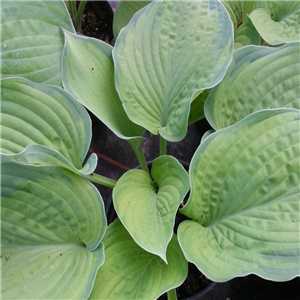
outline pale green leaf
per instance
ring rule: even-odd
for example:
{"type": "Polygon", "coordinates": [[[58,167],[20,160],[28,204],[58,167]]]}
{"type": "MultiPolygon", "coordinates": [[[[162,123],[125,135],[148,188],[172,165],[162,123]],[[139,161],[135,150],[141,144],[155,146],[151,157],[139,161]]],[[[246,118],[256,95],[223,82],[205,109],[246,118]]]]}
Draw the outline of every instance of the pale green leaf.
{"type": "Polygon", "coordinates": [[[178,239],[187,259],[198,267],[210,280],[223,282],[237,276],[243,276],[253,273],[270,280],[277,281],[286,281],[299,275],[300,263],[300,213],[299,209],[300,185],[300,125],[300,111],[296,109],[275,109],[260,111],[252,114],[235,124],[208,136],[202,143],[193,157],[190,169],[191,194],[186,206],[180,211],[194,221],[184,221],[178,228],[178,239]]]}
{"type": "Polygon", "coordinates": [[[120,219],[135,241],[139,245],[147,251],[159,255],[162,259],[166,260],[166,254],[167,246],[173,234],[173,229],[177,210],[180,204],[183,200],[189,189],[188,175],[181,164],[174,158],[170,156],[162,156],[153,161],[151,170],[152,180],[148,173],[142,170],[135,169],[127,172],[119,179],[113,191],[113,199],[115,209],[120,219]]]}
{"type": "Polygon", "coordinates": [[[126,112],[132,121],[144,127],[154,134],[159,134],[168,141],[179,141],[186,135],[190,105],[197,91],[211,88],[221,81],[232,58],[233,32],[231,20],[222,4],[216,1],[198,1],[194,2],[166,1],[154,1],[135,14],[129,23],[119,34],[113,52],[116,72],[115,76],[116,86],[126,112]]]}
{"type": "Polygon", "coordinates": [[[88,297],[91,291],[96,273],[99,267],[104,261],[104,250],[101,242],[106,229],[106,220],[103,202],[99,193],[95,187],[87,181],[65,169],[51,166],[35,166],[20,164],[13,162],[2,162],[1,171],[1,291],[2,299],[83,299],[88,297]]]}
{"type": "Polygon", "coordinates": [[[245,46],[250,45],[260,45],[261,43],[261,38],[259,34],[248,16],[245,16],[243,22],[236,31],[235,33],[234,44],[234,49],[238,49],[245,46]]]}
{"type": "Polygon", "coordinates": [[[187,262],[182,253],[175,236],[170,241],[167,251],[167,255],[168,265],[157,256],[149,253],[144,250],[137,245],[128,233],[119,220],[108,226],[107,232],[103,240],[105,248],[105,262],[98,272],[90,299],[113,299],[118,300],[122,299],[135,300],[142,300],[155,299],[165,292],[182,284],[187,276],[188,269],[187,262]]]}
{"type": "Polygon", "coordinates": [[[59,87],[36,83],[20,78],[1,79],[1,153],[14,154],[22,152],[26,146],[33,144],[38,144],[46,146],[55,150],[62,154],[76,169],[81,169],[83,161],[87,153],[91,139],[91,121],[89,116],[83,106],[79,103],[68,93],[59,87]]]}
{"type": "Polygon", "coordinates": [[[205,103],[204,109],[206,117],[211,125],[216,129],[220,129],[233,124],[247,115],[253,112],[268,108],[276,108],[285,107],[300,108],[300,54],[300,43],[289,43],[283,46],[275,48],[259,46],[249,46],[238,50],[234,52],[233,60],[226,75],[222,81],[217,87],[213,88],[205,103]]]}
{"type": "Polygon", "coordinates": [[[152,1],[120,1],[115,12],[113,20],[113,31],[115,39],[116,39],[118,35],[122,28],[126,26],[135,13],[151,2],[152,1]]]}
{"type": "Polygon", "coordinates": [[[271,45],[277,45],[289,42],[298,41],[300,40],[300,1],[257,1],[258,8],[251,13],[250,17],[253,23],[257,30],[265,41],[271,45]]]}
{"type": "Polygon", "coordinates": [[[1,2],[1,73],[2,77],[9,77],[16,76],[26,78],[36,82],[42,82],[61,86],[60,68],[62,49],[63,51],[64,38],[60,26],[70,31],[74,32],[73,24],[63,1],[10,1],[6,0],[1,2]]]}
{"type": "Polygon", "coordinates": [[[70,170],[80,175],[89,175],[94,172],[95,168],[97,167],[97,163],[98,159],[96,154],[94,153],[91,154],[85,163],[82,169],[77,169],[62,155],[58,152],[52,149],[45,146],[39,145],[29,145],[21,152],[17,154],[7,154],[1,156],[2,161],[14,161],[19,163],[39,165],[46,165],[59,166],[70,170]]]}
{"type": "Polygon", "coordinates": [[[112,47],[109,45],[99,40],[73,34],[65,31],[65,38],[66,40],[63,52],[62,65],[62,75],[64,88],[72,94],[86,107],[114,132],[119,137],[124,139],[139,138],[143,135],[144,129],[131,122],[127,116],[115,88],[114,81],[114,68],[111,55],[112,47]]]}
{"type": "Polygon", "coordinates": [[[220,2],[222,2],[226,8],[231,17],[235,29],[238,29],[239,26],[244,23],[244,22],[247,17],[247,15],[251,13],[257,6],[257,1],[253,1],[235,0],[224,0],[220,2]]]}
{"type": "Polygon", "coordinates": [[[189,125],[196,122],[197,121],[202,119],[205,117],[204,112],[204,104],[211,90],[209,89],[203,91],[197,96],[196,96],[191,105],[190,110],[188,122],[189,125]]]}

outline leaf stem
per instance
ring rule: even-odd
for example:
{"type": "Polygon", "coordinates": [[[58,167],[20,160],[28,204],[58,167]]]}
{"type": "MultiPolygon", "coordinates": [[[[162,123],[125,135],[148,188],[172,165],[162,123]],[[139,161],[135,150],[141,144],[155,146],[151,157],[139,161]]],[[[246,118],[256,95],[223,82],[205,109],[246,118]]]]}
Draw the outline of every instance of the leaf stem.
{"type": "Polygon", "coordinates": [[[147,171],[145,172],[149,173],[149,171],[145,157],[143,152],[141,146],[140,146],[136,148],[133,148],[133,149],[135,153],[139,163],[142,170],[147,171]]]}
{"type": "Polygon", "coordinates": [[[167,142],[161,135],[160,138],[160,156],[165,155],[166,155],[167,143],[167,142]]]}
{"type": "Polygon", "coordinates": [[[177,298],[176,289],[174,289],[176,288],[172,289],[167,292],[167,296],[168,300],[177,300],[177,298]]]}
{"type": "Polygon", "coordinates": [[[105,176],[100,175],[95,173],[94,173],[90,175],[88,175],[82,176],[85,178],[90,181],[113,189],[117,183],[118,182],[105,176]]]}

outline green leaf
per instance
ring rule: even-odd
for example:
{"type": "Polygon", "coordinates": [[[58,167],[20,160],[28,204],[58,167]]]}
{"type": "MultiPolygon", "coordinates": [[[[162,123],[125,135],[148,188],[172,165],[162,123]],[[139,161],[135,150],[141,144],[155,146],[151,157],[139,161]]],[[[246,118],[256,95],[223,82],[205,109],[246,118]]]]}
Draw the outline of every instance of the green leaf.
{"type": "Polygon", "coordinates": [[[120,1],[115,12],[113,20],[113,31],[115,39],[116,39],[120,32],[122,28],[126,26],[135,13],[151,2],[152,1],[120,1]]]}
{"type": "Polygon", "coordinates": [[[260,111],[252,114],[235,124],[208,136],[202,143],[193,157],[190,169],[191,193],[189,200],[181,212],[193,220],[181,223],[178,230],[178,239],[188,261],[194,263],[210,280],[222,282],[237,276],[243,276],[252,273],[273,281],[286,281],[299,275],[300,262],[299,255],[300,238],[299,233],[300,213],[299,209],[300,185],[300,132],[299,127],[300,111],[296,109],[275,109],[260,111]]]}
{"type": "Polygon", "coordinates": [[[262,37],[268,44],[273,45],[277,45],[289,42],[299,41],[300,31],[300,5],[299,1],[257,1],[258,8],[251,13],[250,17],[255,27],[262,37]]]}
{"type": "Polygon", "coordinates": [[[245,46],[250,45],[260,45],[261,43],[261,38],[259,34],[252,23],[249,17],[245,15],[245,19],[243,20],[243,24],[236,30],[234,42],[234,49],[238,49],[245,46]]]}
{"type": "Polygon", "coordinates": [[[204,104],[211,90],[212,89],[208,89],[203,91],[193,100],[193,101],[190,108],[190,112],[188,122],[189,125],[196,122],[197,121],[202,119],[205,117],[204,112],[204,104]]]}
{"type": "Polygon", "coordinates": [[[111,55],[112,47],[102,41],[73,34],[65,31],[65,38],[66,40],[63,52],[62,65],[62,75],[64,88],[72,94],[85,106],[114,132],[119,138],[128,139],[136,138],[140,140],[143,133],[144,129],[131,122],[124,111],[123,107],[115,88],[114,81],[114,68],[111,55]]]}
{"type": "Polygon", "coordinates": [[[250,14],[257,6],[257,1],[231,0],[223,0],[222,2],[230,15],[233,23],[234,24],[234,28],[235,30],[244,23],[245,19],[246,19],[248,14],[250,14]]]}
{"type": "Polygon", "coordinates": [[[186,261],[174,235],[168,246],[167,254],[168,264],[165,264],[158,256],[148,253],[137,245],[128,233],[119,220],[109,225],[108,229],[103,241],[105,248],[105,255],[106,257],[104,265],[99,269],[90,299],[127,299],[129,300],[156,299],[162,294],[171,289],[181,285],[187,276],[188,269],[186,261]]]}
{"type": "Polygon", "coordinates": [[[139,245],[147,251],[157,255],[166,261],[166,252],[168,244],[173,234],[173,230],[177,209],[187,193],[189,189],[188,175],[180,163],[174,158],[170,156],[162,156],[153,161],[151,170],[152,180],[148,173],[142,170],[135,169],[127,172],[119,179],[113,191],[113,198],[115,209],[120,219],[135,241],[139,245]]]}
{"type": "Polygon", "coordinates": [[[255,111],[268,108],[276,108],[285,107],[300,108],[300,104],[299,100],[300,94],[300,58],[299,54],[300,48],[300,43],[290,43],[280,47],[274,48],[259,46],[251,46],[240,49],[234,52],[233,60],[226,75],[222,81],[217,87],[213,88],[205,103],[204,109],[206,117],[211,125],[216,129],[220,129],[233,124],[247,115],[255,111]]]}
{"type": "Polygon", "coordinates": [[[63,168],[44,166],[33,166],[9,162],[2,162],[1,193],[1,293],[3,299],[83,299],[89,297],[97,270],[104,261],[104,250],[101,242],[106,229],[106,220],[103,202],[99,193],[89,182],[63,168]]]}
{"type": "Polygon", "coordinates": [[[1,79],[1,153],[14,154],[22,152],[26,146],[33,144],[38,144],[46,146],[55,150],[62,154],[75,168],[80,169],[89,147],[91,139],[91,121],[89,116],[84,107],[73,98],[69,93],[58,87],[36,83],[20,78],[1,79]]]}
{"type": "Polygon", "coordinates": [[[70,31],[74,32],[74,30],[70,16],[63,1],[1,1],[1,72],[2,78],[16,76],[26,78],[36,82],[42,82],[61,86],[60,68],[62,49],[63,49],[64,39],[60,26],[70,31]]]}
{"type": "Polygon", "coordinates": [[[39,145],[29,145],[21,152],[17,154],[9,154],[1,156],[2,161],[14,161],[19,163],[28,164],[40,165],[59,166],[65,168],[74,172],[79,175],[89,175],[94,172],[94,171],[97,166],[97,155],[94,153],[92,153],[85,163],[84,167],[78,170],[62,155],[58,152],[52,149],[45,146],[39,145]]]}
{"type": "Polygon", "coordinates": [[[159,134],[168,141],[179,141],[186,135],[190,105],[197,91],[210,88],[220,82],[223,77],[232,58],[233,35],[232,24],[227,12],[221,3],[210,1],[183,2],[173,1],[154,1],[135,14],[127,26],[122,30],[117,39],[113,52],[116,72],[115,76],[116,86],[126,112],[132,121],[144,127],[154,134],[159,134]]]}

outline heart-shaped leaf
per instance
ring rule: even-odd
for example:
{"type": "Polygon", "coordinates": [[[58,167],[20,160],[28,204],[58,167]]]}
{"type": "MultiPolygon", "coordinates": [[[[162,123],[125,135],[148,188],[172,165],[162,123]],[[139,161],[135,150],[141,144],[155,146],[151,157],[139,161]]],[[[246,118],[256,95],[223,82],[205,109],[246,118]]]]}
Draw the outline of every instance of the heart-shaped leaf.
{"type": "Polygon", "coordinates": [[[115,39],[116,39],[118,35],[122,28],[126,26],[135,13],[151,2],[152,1],[120,1],[115,12],[113,20],[113,31],[115,39]]]}
{"type": "Polygon", "coordinates": [[[136,243],[149,252],[159,255],[162,259],[166,260],[166,252],[168,244],[173,234],[173,230],[177,209],[187,193],[189,189],[188,175],[180,163],[174,158],[170,156],[162,156],[153,161],[151,170],[152,180],[148,173],[142,170],[135,169],[127,172],[119,179],[113,191],[113,199],[115,208],[118,215],[123,224],[132,236],[136,243]]]}
{"type": "Polygon", "coordinates": [[[62,64],[62,75],[64,88],[71,93],[85,106],[113,131],[117,135],[121,138],[126,139],[136,138],[140,141],[143,134],[144,129],[130,121],[125,112],[114,85],[114,68],[111,55],[112,47],[102,41],[73,34],[65,31],[65,38],[66,40],[63,53],[62,64]]]}
{"type": "Polygon", "coordinates": [[[243,276],[253,273],[270,280],[279,281],[285,281],[299,275],[299,246],[300,240],[299,233],[300,213],[299,209],[300,185],[300,132],[299,127],[300,111],[296,109],[274,109],[260,111],[252,114],[235,124],[208,136],[202,143],[193,157],[190,170],[191,192],[187,205],[180,211],[193,220],[181,223],[178,230],[178,239],[187,259],[192,262],[211,280],[223,282],[237,276],[243,276]]]}
{"type": "Polygon", "coordinates": [[[38,144],[46,146],[55,150],[62,154],[75,168],[80,169],[89,147],[91,139],[91,121],[89,115],[82,105],[75,100],[71,95],[59,87],[36,83],[20,78],[1,79],[1,152],[8,154],[15,154],[23,151],[26,146],[33,144],[38,144]]]}
{"type": "Polygon", "coordinates": [[[100,243],[106,230],[106,220],[103,202],[96,188],[87,181],[63,168],[46,166],[36,166],[20,164],[13,162],[2,162],[1,195],[1,271],[2,278],[1,293],[3,299],[86,299],[91,291],[97,270],[104,261],[104,249],[100,243]]]}
{"type": "Polygon", "coordinates": [[[240,49],[234,52],[233,60],[226,75],[222,81],[217,87],[213,88],[205,103],[204,109],[206,117],[211,125],[216,129],[223,128],[232,124],[253,112],[261,109],[287,107],[300,108],[300,75],[299,71],[300,67],[300,43],[290,43],[280,47],[274,48],[259,46],[251,46],[240,49]]]}
{"type": "Polygon", "coordinates": [[[300,30],[300,1],[256,1],[258,8],[251,13],[250,17],[255,27],[262,37],[268,44],[273,45],[277,45],[289,42],[298,41],[300,40],[299,36],[300,30]]]}
{"type": "Polygon", "coordinates": [[[65,5],[63,1],[1,1],[1,73],[2,77],[11,77],[16,76],[26,78],[36,82],[42,82],[61,86],[60,66],[63,47],[64,39],[60,26],[70,31],[74,32],[73,24],[65,5]]]}
{"type": "Polygon", "coordinates": [[[233,36],[232,23],[224,6],[219,1],[196,1],[192,2],[164,1],[154,1],[135,14],[127,26],[122,30],[117,39],[113,52],[116,72],[115,74],[116,86],[126,112],[132,121],[144,127],[154,134],[159,134],[168,141],[179,141],[186,135],[190,105],[197,91],[207,89],[214,86],[221,81],[232,58],[233,36]]]}
{"type": "Polygon", "coordinates": [[[92,294],[89,299],[127,299],[129,300],[156,299],[165,292],[182,284],[188,273],[187,263],[174,235],[170,242],[167,251],[168,265],[157,256],[145,251],[137,245],[128,233],[119,220],[108,226],[107,232],[103,240],[105,248],[105,262],[98,272],[92,294]]]}

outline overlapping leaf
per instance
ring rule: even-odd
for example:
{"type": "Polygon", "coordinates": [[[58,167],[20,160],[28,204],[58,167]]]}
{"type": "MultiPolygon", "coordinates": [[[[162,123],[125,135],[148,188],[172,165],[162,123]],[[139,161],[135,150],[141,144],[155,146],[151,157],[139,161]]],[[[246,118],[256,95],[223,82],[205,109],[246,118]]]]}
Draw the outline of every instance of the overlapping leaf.
{"type": "Polygon", "coordinates": [[[118,35],[122,28],[126,26],[135,13],[151,2],[152,1],[120,1],[115,12],[113,20],[113,31],[115,39],[116,39],[118,35]]]}
{"type": "MultiPolygon", "coordinates": [[[[83,161],[86,155],[91,139],[91,121],[88,114],[82,105],[75,100],[72,96],[59,87],[35,83],[25,79],[19,78],[1,79],[1,152],[7,154],[16,154],[21,152],[29,145],[42,145],[57,151],[62,155],[77,169],[81,169],[83,161]]],[[[40,154],[48,155],[50,150],[45,149],[45,147],[35,147],[35,150],[40,149],[40,154]]],[[[91,169],[97,164],[94,156],[94,161],[91,169]]]]}
{"type": "Polygon", "coordinates": [[[296,109],[275,109],[260,111],[250,115],[234,125],[214,133],[204,139],[194,156],[190,167],[191,195],[182,212],[193,220],[181,223],[178,230],[178,240],[188,260],[192,262],[209,278],[215,281],[226,281],[236,276],[244,276],[250,273],[254,273],[267,279],[278,281],[285,281],[299,275],[300,217],[299,204],[300,188],[300,132],[299,128],[300,112],[296,109]]]}
{"type": "Polygon", "coordinates": [[[126,299],[130,300],[155,299],[165,292],[182,284],[187,275],[187,262],[184,257],[176,239],[174,235],[168,246],[167,254],[168,264],[167,264],[157,256],[149,253],[144,250],[137,245],[122,225],[120,221],[116,221],[109,226],[103,241],[105,248],[105,264],[99,269],[90,299],[126,299]]]}
{"type": "Polygon", "coordinates": [[[79,299],[87,298],[91,291],[97,270],[104,261],[104,250],[101,241],[106,229],[106,220],[103,203],[100,194],[89,182],[63,168],[46,166],[36,166],[20,164],[13,162],[2,162],[1,192],[1,294],[3,299],[79,299]]]}
{"type": "Polygon", "coordinates": [[[61,86],[60,65],[64,39],[60,26],[70,31],[74,32],[73,24],[63,1],[10,1],[6,0],[1,2],[1,73],[2,77],[9,77],[16,76],[26,78],[36,82],[42,82],[61,86]]]}
{"type": "Polygon", "coordinates": [[[179,141],[185,136],[186,132],[191,101],[197,91],[209,88],[217,84],[222,79],[231,60],[233,39],[233,33],[232,24],[227,12],[221,3],[217,1],[180,2],[176,1],[154,1],[136,13],[126,27],[120,32],[113,51],[116,72],[115,77],[117,89],[126,111],[130,119],[144,127],[154,134],[159,134],[164,138],[170,141],[179,141]]]}
{"type": "Polygon", "coordinates": [[[113,192],[113,199],[115,208],[118,215],[123,224],[137,243],[146,250],[159,256],[166,261],[166,252],[168,244],[172,236],[176,213],[179,206],[189,189],[188,175],[180,163],[174,158],[170,156],[162,156],[153,161],[151,170],[152,180],[148,173],[142,170],[137,169],[128,171],[119,179],[113,192]]]}
{"type": "Polygon", "coordinates": [[[205,115],[212,126],[216,129],[220,129],[233,124],[247,115],[255,111],[268,108],[276,108],[285,107],[300,108],[300,58],[299,54],[300,48],[300,43],[289,43],[285,45],[277,48],[257,46],[251,46],[235,51],[233,59],[226,75],[222,81],[217,87],[213,88],[205,103],[205,115]]]}
{"type": "Polygon", "coordinates": [[[277,45],[289,42],[298,41],[300,40],[300,1],[257,1],[258,8],[251,13],[250,17],[253,23],[257,30],[265,41],[271,45],[277,45]]]}
{"type": "Polygon", "coordinates": [[[114,68],[111,55],[112,47],[102,41],[65,32],[66,41],[63,53],[62,66],[62,75],[64,88],[72,94],[85,106],[112,130],[118,136],[125,139],[137,138],[139,140],[143,134],[144,129],[131,122],[124,111],[123,107],[115,88],[114,81],[114,68]]]}

